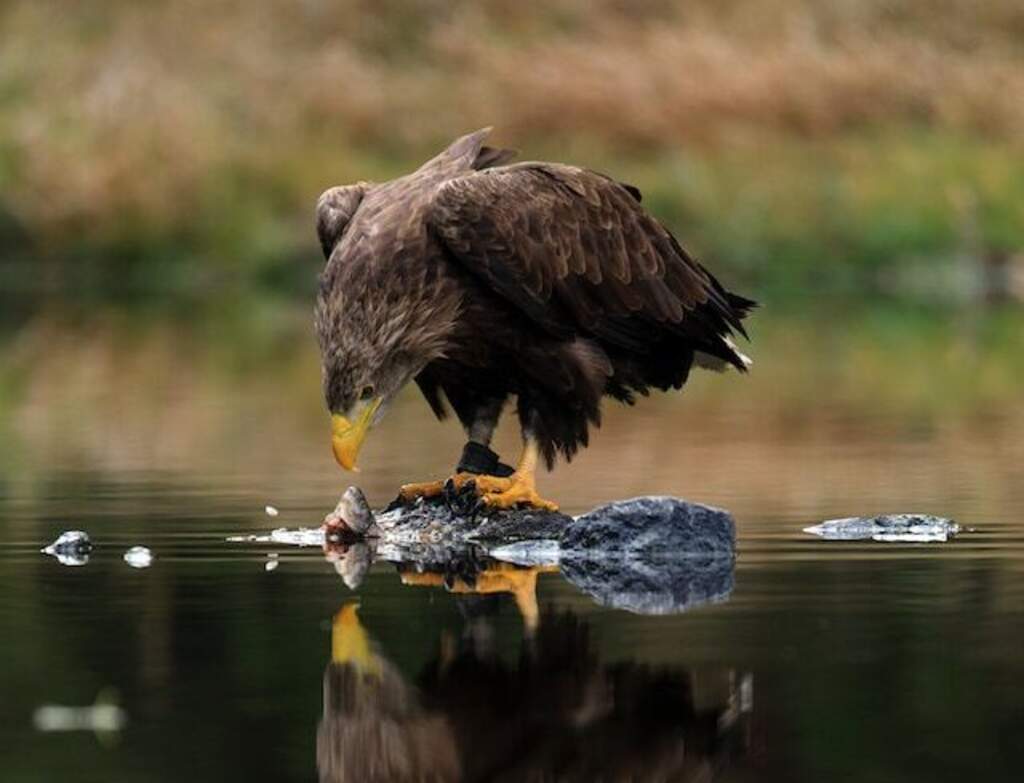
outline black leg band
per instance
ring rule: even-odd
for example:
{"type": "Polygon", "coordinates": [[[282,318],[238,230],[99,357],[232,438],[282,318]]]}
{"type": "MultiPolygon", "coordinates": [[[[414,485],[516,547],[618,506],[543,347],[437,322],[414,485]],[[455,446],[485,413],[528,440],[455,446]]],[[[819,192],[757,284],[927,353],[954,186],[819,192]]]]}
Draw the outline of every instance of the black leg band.
{"type": "Polygon", "coordinates": [[[481,475],[489,475],[503,477],[511,475],[514,471],[512,467],[500,462],[498,454],[486,446],[469,440],[465,445],[455,472],[463,472],[481,475]]]}

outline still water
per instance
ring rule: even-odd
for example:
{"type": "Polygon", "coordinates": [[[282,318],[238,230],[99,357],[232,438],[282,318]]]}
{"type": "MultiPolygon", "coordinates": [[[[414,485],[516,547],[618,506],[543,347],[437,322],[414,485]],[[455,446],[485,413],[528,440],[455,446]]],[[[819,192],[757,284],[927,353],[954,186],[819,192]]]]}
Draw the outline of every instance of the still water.
{"type": "MultiPolygon", "coordinates": [[[[734,392],[728,379],[701,380],[690,397],[649,400],[633,411],[613,408],[589,452],[541,481],[541,489],[575,514],[611,498],[669,493],[727,508],[735,514],[739,537],[733,589],[725,600],[671,615],[647,616],[598,605],[549,567],[525,572],[482,559],[472,572],[435,573],[378,561],[355,590],[339,577],[332,552],[226,539],[279,527],[318,524],[347,483],[330,460],[311,363],[239,371],[209,385],[220,372],[194,360],[169,372],[153,343],[84,359],[68,336],[62,375],[43,367],[26,379],[2,429],[7,444],[0,471],[0,781],[286,781],[331,780],[616,781],[1019,780],[1024,772],[1024,428],[1019,408],[1005,404],[954,424],[944,413],[922,422],[884,405],[860,407],[762,380],[734,392]],[[827,517],[914,510],[954,517],[968,529],[946,545],[819,541],[801,530],[827,517]],[[40,706],[83,706],[116,703],[125,722],[113,730],[44,731],[37,723],[40,706]],[[38,550],[65,529],[86,529],[97,546],[83,566],[64,566],[38,550]],[[138,544],[155,554],[150,568],[132,569],[122,555],[138,544]]],[[[443,474],[461,445],[454,426],[429,422],[423,402],[409,394],[368,444],[359,482],[375,505],[386,503],[399,483],[443,474]]],[[[512,451],[515,433],[506,430],[498,445],[512,451]]]]}

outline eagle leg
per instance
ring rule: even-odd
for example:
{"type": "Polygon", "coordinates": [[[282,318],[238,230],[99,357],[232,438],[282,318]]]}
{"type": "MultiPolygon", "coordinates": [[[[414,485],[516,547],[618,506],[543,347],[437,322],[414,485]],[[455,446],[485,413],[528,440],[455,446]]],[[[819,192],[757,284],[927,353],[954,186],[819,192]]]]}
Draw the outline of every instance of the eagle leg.
{"type": "Polygon", "coordinates": [[[482,502],[486,507],[494,509],[509,509],[523,504],[539,509],[550,511],[558,511],[558,505],[540,497],[536,490],[535,478],[538,450],[536,443],[532,438],[527,438],[523,451],[514,473],[508,477],[500,477],[484,475],[474,477],[476,488],[482,502]]]}
{"type": "MultiPolygon", "coordinates": [[[[418,498],[433,498],[445,494],[449,480],[452,485],[452,491],[457,494],[473,479],[480,475],[499,477],[505,477],[513,474],[513,468],[501,462],[498,455],[486,445],[470,440],[465,445],[455,472],[450,478],[435,481],[414,483],[403,485],[400,489],[399,497],[402,502],[409,503],[418,498]]],[[[489,423],[493,430],[493,422],[489,423]]]]}

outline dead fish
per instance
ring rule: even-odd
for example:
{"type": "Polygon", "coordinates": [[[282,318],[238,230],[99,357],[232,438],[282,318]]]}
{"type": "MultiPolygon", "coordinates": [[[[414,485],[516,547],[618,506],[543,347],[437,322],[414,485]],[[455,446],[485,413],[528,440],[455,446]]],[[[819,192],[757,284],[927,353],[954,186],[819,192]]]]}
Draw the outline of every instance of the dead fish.
{"type": "Polygon", "coordinates": [[[355,543],[347,548],[342,555],[333,561],[334,568],[349,589],[356,590],[362,583],[372,563],[372,556],[368,546],[363,543],[355,543]]]}
{"type": "Polygon", "coordinates": [[[347,531],[361,536],[366,534],[374,522],[373,513],[362,491],[357,487],[351,486],[342,495],[335,509],[325,518],[324,523],[329,532],[342,532],[347,531]]]}

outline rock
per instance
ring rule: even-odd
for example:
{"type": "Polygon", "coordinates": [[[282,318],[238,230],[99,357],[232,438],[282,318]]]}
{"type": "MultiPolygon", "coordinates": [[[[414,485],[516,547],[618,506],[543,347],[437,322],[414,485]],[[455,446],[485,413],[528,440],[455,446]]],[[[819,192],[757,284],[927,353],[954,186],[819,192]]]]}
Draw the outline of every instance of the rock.
{"type": "Polygon", "coordinates": [[[133,546],[123,556],[124,561],[130,566],[134,568],[141,569],[147,568],[152,564],[153,556],[151,552],[147,547],[141,546],[133,546]]]}
{"type": "Polygon", "coordinates": [[[691,556],[732,556],[735,548],[735,525],[731,515],[723,510],[670,497],[643,497],[607,504],[579,517],[566,527],[560,539],[562,551],[577,550],[587,552],[595,556],[618,556],[626,552],[649,562],[691,556]]]}
{"type": "Polygon", "coordinates": [[[560,566],[565,578],[603,605],[644,614],[661,614],[681,612],[704,604],[726,600],[733,589],[734,579],[735,524],[730,514],[722,510],[667,497],[644,497],[605,505],[580,517],[568,526],[561,537],[560,566]]]}
{"type": "Polygon", "coordinates": [[[945,542],[960,532],[961,528],[954,520],[923,514],[896,514],[871,517],[855,517],[827,520],[815,526],[805,528],[804,532],[829,540],[870,540],[882,542],[945,542]]]}
{"type": "Polygon", "coordinates": [[[40,551],[44,553],[55,557],[63,566],[79,566],[84,565],[88,562],[93,546],[87,533],[79,530],[72,530],[61,533],[56,540],[40,551]]]}
{"type": "Polygon", "coordinates": [[[328,519],[326,529],[273,530],[268,536],[240,537],[236,540],[323,546],[327,557],[352,590],[359,586],[374,561],[390,561],[406,568],[443,572],[470,582],[487,557],[523,566],[560,565],[566,578],[603,605],[648,614],[679,612],[702,604],[726,599],[733,588],[735,526],[731,515],[721,510],[668,497],[647,497],[607,504],[574,520],[562,513],[523,509],[491,511],[480,507],[471,486],[457,491],[450,485],[442,497],[410,502],[397,501],[373,516],[361,492],[351,487],[328,519]],[[354,538],[348,521],[366,530],[366,538],[354,538]]]}

